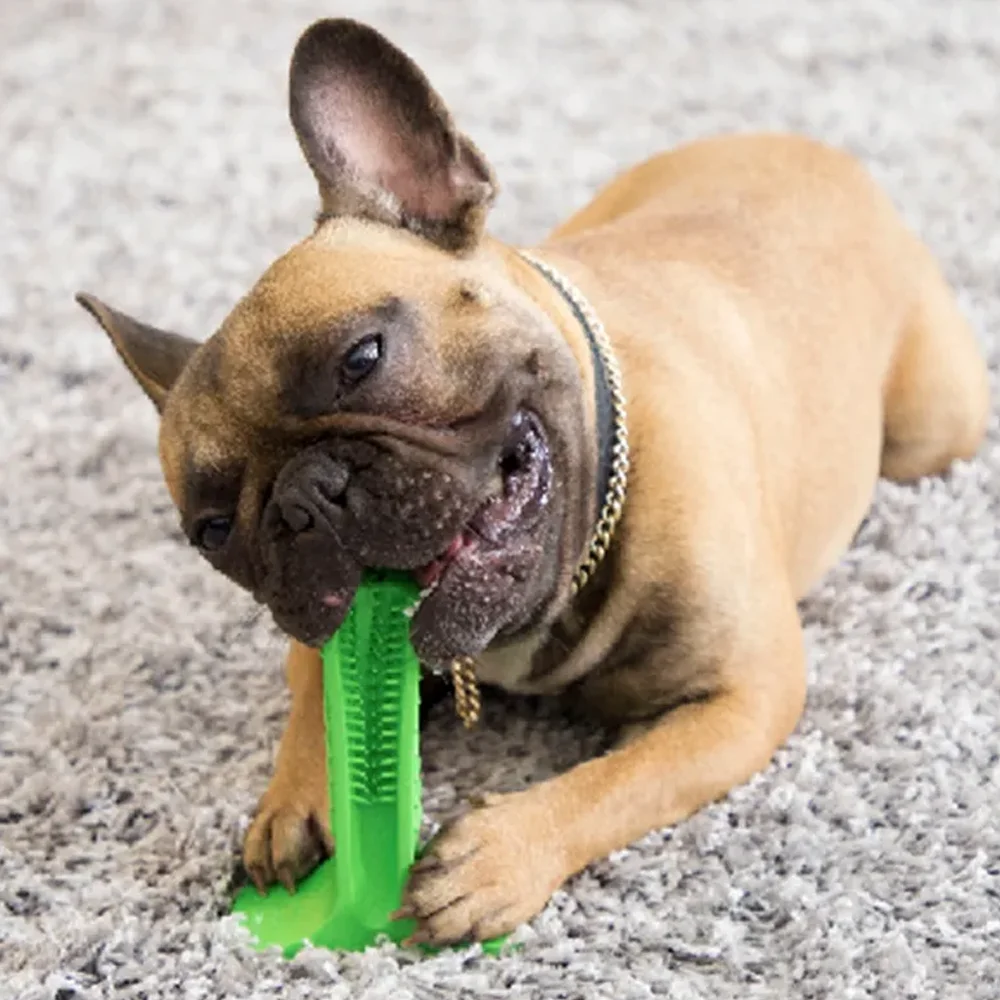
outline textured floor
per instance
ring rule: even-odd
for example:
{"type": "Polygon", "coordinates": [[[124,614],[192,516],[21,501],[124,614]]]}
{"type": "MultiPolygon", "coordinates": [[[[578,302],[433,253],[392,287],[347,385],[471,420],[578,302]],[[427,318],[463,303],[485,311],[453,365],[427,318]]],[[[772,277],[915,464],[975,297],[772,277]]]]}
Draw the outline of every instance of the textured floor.
{"type": "MultiPolygon", "coordinates": [[[[359,957],[309,953],[290,965],[246,951],[224,912],[235,844],[267,774],[284,707],[276,639],[244,599],[181,544],[154,457],[154,414],[70,296],[83,286],[154,322],[205,335],[272,257],[308,229],[314,193],[284,115],[284,73],[295,35],[316,15],[349,12],[368,18],[416,55],[494,163],[505,186],[493,229],[520,242],[537,237],[619,167],[677,140],[723,129],[775,126],[803,129],[860,153],[939,254],[998,366],[1000,315],[1000,36],[994,0],[825,0],[586,2],[582,0],[451,0],[382,2],[49,0],[3,4],[0,13],[0,874],[0,997],[28,1000],[121,997],[433,998],[454,996],[745,998],[996,998],[1000,993],[1000,537],[1000,435],[995,419],[982,457],[944,481],[883,488],[854,549],[805,605],[813,681],[805,720],[768,772],[695,818],[585,872],[522,934],[523,950],[499,961],[459,952],[416,963],[392,949],[359,957]]],[[[484,730],[467,739],[442,713],[426,742],[428,810],[438,817],[475,787],[512,787],[577,760],[594,741],[542,707],[493,705],[484,730]]]]}

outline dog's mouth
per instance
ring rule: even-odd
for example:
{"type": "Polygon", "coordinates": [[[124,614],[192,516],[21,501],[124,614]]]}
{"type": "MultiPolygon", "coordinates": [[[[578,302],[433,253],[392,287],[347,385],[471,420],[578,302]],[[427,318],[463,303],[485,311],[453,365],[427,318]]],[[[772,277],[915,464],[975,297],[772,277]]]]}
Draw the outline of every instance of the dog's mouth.
{"type": "Polygon", "coordinates": [[[552,494],[552,463],[548,441],[538,416],[526,410],[518,410],[512,419],[498,461],[499,487],[474,513],[441,554],[413,573],[422,591],[410,611],[414,644],[424,660],[432,664],[460,655],[472,655],[481,651],[507,622],[520,590],[537,563],[543,544],[539,529],[552,494]]]}
{"type": "Polygon", "coordinates": [[[451,565],[467,551],[483,543],[489,545],[499,543],[528,519],[535,520],[547,504],[551,487],[551,465],[547,442],[536,417],[525,411],[518,411],[514,417],[498,463],[502,486],[501,492],[491,496],[481,505],[463,530],[453,538],[446,550],[438,557],[415,571],[417,582],[425,590],[434,588],[451,565]]]}
{"type": "MultiPolygon", "coordinates": [[[[537,414],[521,408],[510,418],[486,499],[478,505],[460,495],[450,503],[460,520],[437,556],[422,564],[427,554],[408,552],[398,541],[426,526],[412,519],[396,524],[390,510],[384,523],[369,511],[368,518],[338,517],[338,505],[327,497],[326,484],[336,481],[323,454],[296,470],[287,511],[274,503],[273,520],[306,510],[316,525],[329,523],[331,530],[303,530],[297,533],[281,528],[274,553],[293,551],[295,558],[275,559],[278,569],[268,602],[279,626],[306,644],[321,645],[337,629],[348,612],[365,567],[411,571],[422,591],[409,611],[414,648],[424,663],[432,667],[445,666],[458,656],[479,654],[498,634],[513,635],[533,612],[539,576],[552,525],[553,463],[548,437],[537,414]],[[376,531],[379,523],[385,524],[387,531],[376,531]]],[[[426,482],[422,476],[402,499],[416,509],[426,482]]],[[[424,513],[424,517],[443,518],[444,539],[448,538],[447,515],[424,513]]],[[[380,500],[379,492],[373,489],[366,500],[380,500]]]]}

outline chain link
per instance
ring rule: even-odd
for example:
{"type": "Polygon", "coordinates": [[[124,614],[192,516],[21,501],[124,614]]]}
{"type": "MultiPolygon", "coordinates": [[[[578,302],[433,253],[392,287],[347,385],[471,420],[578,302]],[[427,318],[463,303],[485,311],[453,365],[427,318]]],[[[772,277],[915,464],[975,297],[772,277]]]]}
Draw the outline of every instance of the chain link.
{"type": "Polygon", "coordinates": [[[454,691],[456,713],[467,729],[473,728],[478,722],[481,712],[481,699],[476,674],[475,661],[470,657],[460,657],[451,662],[451,674],[454,691]]]}
{"type": "Polygon", "coordinates": [[[615,530],[622,515],[626,496],[630,463],[626,408],[621,369],[604,325],[586,298],[560,271],[528,252],[521,250],[521,255],[543,273],[576,308],[585,320],[603,363],[611,400],[613,432],[611,473],[606,494],[586,556],[574,575],[571,589],[575,596],[593,576],[608,550],[615,530]]]}

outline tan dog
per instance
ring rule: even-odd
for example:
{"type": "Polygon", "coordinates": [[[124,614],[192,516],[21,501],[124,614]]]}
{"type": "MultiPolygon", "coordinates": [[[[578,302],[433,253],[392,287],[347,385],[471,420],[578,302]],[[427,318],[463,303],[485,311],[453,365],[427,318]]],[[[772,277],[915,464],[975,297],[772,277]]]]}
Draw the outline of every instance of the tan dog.
{"type": "Polygon", "coordinates": [[[205,345],[154,330],[83,296],[162,415],[160,447],[165,477],[186,531],[213,564],[268,605],[292,641],[287,667],[293,702],[274,777],[246,840],[245,863],[259,884],[300,878],[329,847],[318,645],[337,628],[365,566],[413,570],[432,590],[413,617],[413,641],[428,666],[475,655],[483,679],[515,691],[570,693],[625,730],[618,749],[519,793],[488,798],[443,831],[412,875],[403,908],[418,919],[417,939],[436,943],[491,937],[534,915],[570,874],[653,829],[673,824],[763,768],[804,708],[805,666],[796,602],[847,547],[867,508],[879,473],[901,481],[939,472],[977,450],[990,409],[985,366],[933,259],[856,162],[803,137],[746,136],[698,142],[651,160],[618,178],[534,252],[573,284],[562,291],[519,252],[483,234],[495,180],[479,151],[461,134],[417,67],[373,30],[346,20],[313,25],[296,46],[290,80],[292,121],[320,187],[323,209],[314,233],[276,262],[205,345]],[[623,518],[591,582],[572,592],[609,485],[608,461],[616,430],[603,368],[593,362],[602,320],[623,377],[632,464],[623,518]],[[580,321],[581,294],[600,320],[580,321]]]}

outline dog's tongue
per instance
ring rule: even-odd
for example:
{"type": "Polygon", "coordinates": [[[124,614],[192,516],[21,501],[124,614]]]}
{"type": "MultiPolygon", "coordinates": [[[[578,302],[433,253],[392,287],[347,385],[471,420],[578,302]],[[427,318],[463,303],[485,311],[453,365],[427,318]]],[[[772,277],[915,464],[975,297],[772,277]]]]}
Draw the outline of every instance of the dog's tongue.
{"type": "Polygon", "coordinates": [[[424,589],[436,583],[447,566],[463,548],[465,543],[461,534],[453,539],[448,548],[441,556],[424,566],[414,571],[414,576],[419,586],[424,589]]]}

